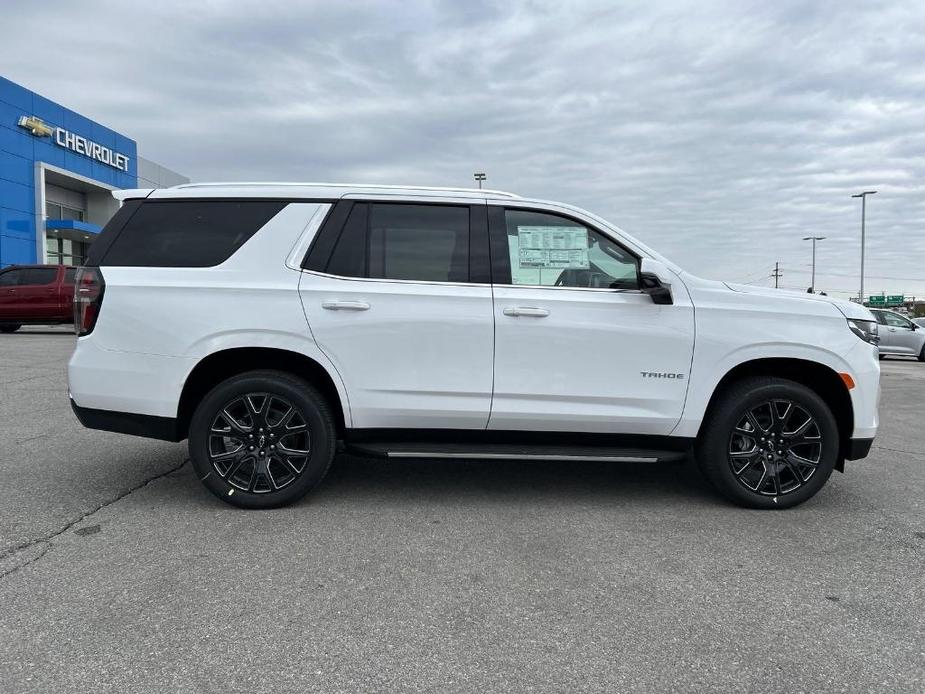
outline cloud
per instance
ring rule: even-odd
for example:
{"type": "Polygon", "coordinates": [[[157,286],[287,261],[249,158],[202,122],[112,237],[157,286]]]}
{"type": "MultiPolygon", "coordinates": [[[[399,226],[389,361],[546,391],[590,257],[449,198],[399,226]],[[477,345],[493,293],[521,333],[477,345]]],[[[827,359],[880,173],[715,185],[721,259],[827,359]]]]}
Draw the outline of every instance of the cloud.
{"type": "Polygon", "coordinates": [[[4,75],[136,138],[143,155],[200,180],[349,180],[470,186],[472,171],[486,170],[490,186],[574,203],[604,216],[699,275],[769,284],[774,261],[781,261],[784,286],[804,288],[809,284],[810,246],[800,238],[810,234],[827,236],[818,248],[817,286],[846,294],[857,290],[860,204],[849,196],[862,189],[877,189],[868,206],[867,288],[925,295],[925,16],[919,2],[637,3],[506,2],[298,3],[255,2],[159,3],[20,3],[4,9],[8,30],[0,50],[4,75]],[[34,37],[43,37],[39,60],[34,37]]]}

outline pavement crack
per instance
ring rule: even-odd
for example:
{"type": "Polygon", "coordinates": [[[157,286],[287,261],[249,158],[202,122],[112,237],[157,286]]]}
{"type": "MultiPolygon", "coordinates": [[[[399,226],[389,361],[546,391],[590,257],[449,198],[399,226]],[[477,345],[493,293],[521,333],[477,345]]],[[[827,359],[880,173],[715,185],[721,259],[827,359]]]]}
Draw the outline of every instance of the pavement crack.
{"type": "Polygon", "coordinates": [[[163,472],[141,481],[137,484],[98,504],[72,520],[68,521],[58,529],[45,535],[24,542],[0,552],[0,579],[4,578],[42,558],[52,547],[52,541],[101,510],[121,500],[152,483],[180,470],[190,460],[186,457],[178,464],[171,467],[163,472]],[[40,550],[23,562],[4,569],[2,565],[7,560],[21,553],[28,552],[36,548],[40,550]]]}
{"type": "Polygon", "coordinates": [[[874,444],[873,448],[880,450],[891,452],[900,453],[917,457],[924,456],[920,451],[912,451],[876,445],[874,444]]]}

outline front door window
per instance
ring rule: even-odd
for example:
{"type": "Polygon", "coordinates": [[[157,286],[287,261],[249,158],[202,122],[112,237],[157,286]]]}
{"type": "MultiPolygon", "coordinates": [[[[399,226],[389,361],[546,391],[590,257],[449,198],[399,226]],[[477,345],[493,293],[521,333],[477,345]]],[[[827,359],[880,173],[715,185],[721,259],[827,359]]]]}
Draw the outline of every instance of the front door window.
{"type": "Polygon", "coordinates": [[[507,245],[506,252],[510,276],[495,279],[496,283],[520,286],[609,289],[638,289],[638,259],[626,250],[599,232],[570,219],[556,215],[525,210],[507,209],[504,214],[507,245]]]}

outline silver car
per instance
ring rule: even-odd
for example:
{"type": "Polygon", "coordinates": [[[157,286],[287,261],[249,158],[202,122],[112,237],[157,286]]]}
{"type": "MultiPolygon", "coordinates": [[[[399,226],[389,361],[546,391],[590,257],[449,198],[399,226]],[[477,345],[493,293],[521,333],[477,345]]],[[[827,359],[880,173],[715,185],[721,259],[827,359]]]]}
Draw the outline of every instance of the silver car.
{"type": "Polygon", "coordinates": [[[892,311],[877,309],[870,309],[880,325],[879,334],[880,338],[879,347],[880,355],[915,356],[921,361],[925,361],[925,329],[899,314],[892,311]]]}
{"type": "Polygon", "coordinates": [[[913,317],[912,322],[919,326],[921,328],[925,328],[925,317],[921,317],[919,318],[914,318],[913,317]]]}

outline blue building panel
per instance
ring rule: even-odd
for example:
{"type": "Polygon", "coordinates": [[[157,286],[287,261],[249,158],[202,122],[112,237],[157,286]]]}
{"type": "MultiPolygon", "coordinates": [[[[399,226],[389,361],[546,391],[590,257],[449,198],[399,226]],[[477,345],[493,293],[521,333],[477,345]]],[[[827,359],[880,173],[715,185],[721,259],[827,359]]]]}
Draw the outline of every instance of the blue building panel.
{"type": "Polygon", "coordinates": [[[31,187],[34,187],[34,161],[30,158],[26,158],[3,152],[0,156],[0,180],[8,181],[31,187]]]}
{"type": "Polygon", "coordinates": [[[4,127],[0,129],[0,152],[4,152],[25,158],[34,159],[34,138],[24,131],[18,128],[14,129],[4,127]]]}
{"type": "Polygon", "coordinates": [[[32,215],[27,213],[6,208],[0,208],[0,234],[13,238],[25,239],[32,241],[34,237],[33,229],[34,219],[32,215]]]}
{"type": "Polygon", "coordinates": [[[6,209],[11,209],[30,214],[34,213],[34,185],[28,185],[0,179],[0,203],[6,209]]]}
{"type": "Polygon", "coordinates": [[[30,264],[36,262],[36,246],[34,238],[30,238],[0,235],[0,257],[3,257],[3,265],[16,264],[30,264]]]}
{"type": "Polygon", "coordinates": [[[88,179],[117,188],[137,188],[137,146],[135,141],[0,76],[0,267],[16,263],[30,263],[44,260],[37,257],[38,237],[44,230],[35,227],[36,214],[35,165],[40,162],[88,179]],[[62,145],[56,137],[58,128],[129,157],[127,171],[123,171],[62,145]],[[23,116],[38,118],[53,131],[48,136],[35,135],[17,124],[23,116]]]}
{"type": "Polygon", "coordinates": [[[47,123],[56,124],[62,124],[64,119],[64,114],[67,109],[58,104],[34,93],[32,110],[30,115],[34,115],[40,118],[47,123]]]}
{"type": "Polygon", "coordinates": [[[0,100],[21,109],[31,110],[33,103],[33,99],[34,93],[21,86],[16,84],[0,76],[0,100]]]}
{"type": "Polygon", "coordinates": [[[11,130],[16,130],[20,129],[16,126],[19,116],[23,114],[23,110],[11,104],[0,100],[0,128],[7,128],[11,130]]]}
{"type": "Polygon", "coordinates": [[[66,168],[66,158],[67,150],[57,146],[54,143],[50,138],[30,138],[34,140],[33,147],[34,159],[60,168],[66,168]]]}

